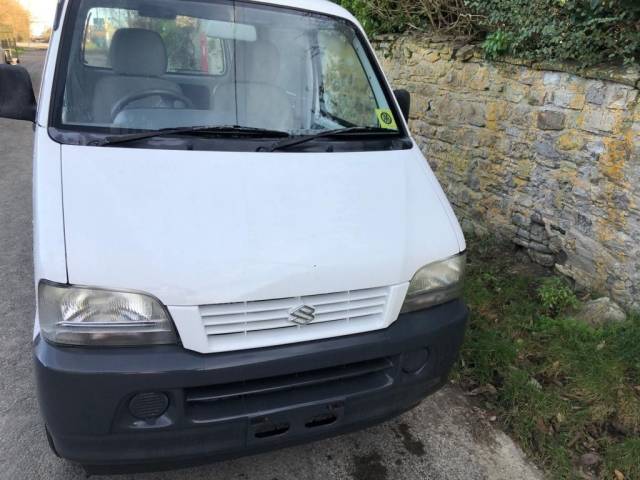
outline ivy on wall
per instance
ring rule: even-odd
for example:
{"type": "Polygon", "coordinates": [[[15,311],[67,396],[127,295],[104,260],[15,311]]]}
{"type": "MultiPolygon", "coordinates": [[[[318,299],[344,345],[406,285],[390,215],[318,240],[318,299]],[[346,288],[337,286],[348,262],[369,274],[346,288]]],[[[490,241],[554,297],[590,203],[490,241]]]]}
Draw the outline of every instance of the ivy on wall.
{"type": "Polygon", "coordinates": [[[509,54],[537,61],[549,60],[574,61],[585,67],[605,62],[620,62],[631,63],[640,61],[640,2],[634,0],[467,0],[468,7],[480,15],[479,26],[489,32],[484,43],[485,51],[491,56],[509,54]]]}
{"type": "Polygon", "coordinates": [[[351,11],[361,20],[368,33],[403,33],[409,31],[437,31],[485,38],[483,46],[487,57],[496,58],[506,54],[536,61],[572,61],[584,67],[604,63],[640,63],[640,0],[382,0],[336,0],[351,11]]]}

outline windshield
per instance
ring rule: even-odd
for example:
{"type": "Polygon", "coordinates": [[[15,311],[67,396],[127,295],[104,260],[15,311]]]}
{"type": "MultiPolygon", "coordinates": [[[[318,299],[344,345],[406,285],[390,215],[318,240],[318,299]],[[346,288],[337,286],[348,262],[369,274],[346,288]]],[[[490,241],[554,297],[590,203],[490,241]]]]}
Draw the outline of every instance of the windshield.
{"type": "Polygon", "coordinates": [[[239,126],[283,132],[295,136],[353,127],[363,127],[399,131],[399,119],[366,47],[352,25],[345,20],[292,9],[229,1],[139,0],[81,0],[72,5],[65,28],[68,48],[61,49],[62,60],[58,64],[60,95],[53,114],[53,126],[59,129],[108,134],[138,132],[196,126],[239,126]]]}

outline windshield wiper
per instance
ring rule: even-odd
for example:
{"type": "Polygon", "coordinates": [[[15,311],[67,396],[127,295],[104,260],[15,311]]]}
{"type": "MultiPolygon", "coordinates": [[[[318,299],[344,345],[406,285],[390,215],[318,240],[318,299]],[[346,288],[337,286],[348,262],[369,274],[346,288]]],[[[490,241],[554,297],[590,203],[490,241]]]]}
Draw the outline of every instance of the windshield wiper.
{"type": "Polygon", "coordinates": [[[377,127],[365,127],[359,126],[323,131],[315,134],[293,137],[276,143],[268,147],[260,147],[258,150],[272,152],[303,144],[316,139],[326,137],[334,137],[354,135],[356,136],[365,135],[388,135],[390,134],[395,135],[399,133],[399,131],[377,127]]]}
{"type": "Polygon", "coordinates": [[[193,135],[210,134],[224,135],[225,134],[238,134],[261,137],[290,137],[290,133],[283,131],[232,125],[225,125],[223,126],[195,126],[175,128],[167,128],[137,133],[109,136],[99,140],[94,140],[88,144],[92,146],[101,146],[119,144],[139,140],[163,136],[182,134],[189,134],[193,135]]]}

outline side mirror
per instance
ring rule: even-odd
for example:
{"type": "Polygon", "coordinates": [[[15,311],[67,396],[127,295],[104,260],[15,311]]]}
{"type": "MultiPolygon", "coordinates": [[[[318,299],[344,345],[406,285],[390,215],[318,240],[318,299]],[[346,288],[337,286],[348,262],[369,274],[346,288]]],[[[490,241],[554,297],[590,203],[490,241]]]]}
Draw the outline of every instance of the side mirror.
{"type": "Polygon", "coordinates": [[[36,118],[36,102],[31,80],[30,76],[26,69],[20,66],[0,65],[0,117],[5,118],[35,122],[36,118]]]}
{"type": "Polygon", "coordinates": [[[402,113],[407,123],[409,120],[411,105],[411,94],[406,90],[395,90],[394,93],[400,107],[402,113]]]}

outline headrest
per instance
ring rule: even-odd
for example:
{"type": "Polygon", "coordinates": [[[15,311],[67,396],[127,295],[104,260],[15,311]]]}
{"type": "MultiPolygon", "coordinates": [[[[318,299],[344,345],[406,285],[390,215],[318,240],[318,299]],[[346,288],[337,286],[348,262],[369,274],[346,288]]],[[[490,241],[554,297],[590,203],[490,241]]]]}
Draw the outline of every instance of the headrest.
{"type": "Polygon", "coordinates": [[[113,70],[118,74],[125,75],[155,77],[165,74],[167,69],[167,54],[163,40],[157,32],[138,28],[126,28],[117,30],[113,36],[110,49],[110,59],[113,70]]]}
{"type": "Polygon", "coordinates": [[[280,55],[279,51],[273,43],[266,41],[262,41],[258,41],[247,44],[244,50],[245,59],[247,82],[252,82],[274,84],[277,82],[280,71],[280,55]]]}

